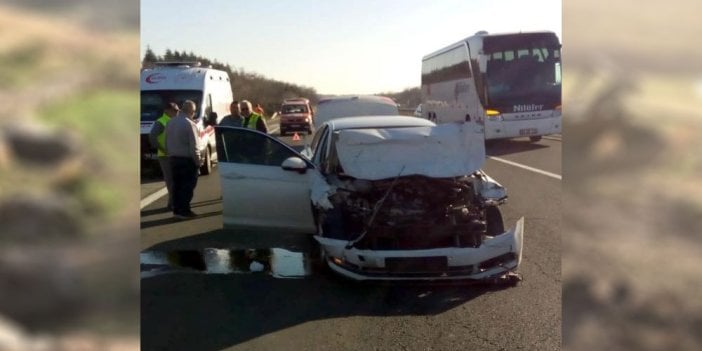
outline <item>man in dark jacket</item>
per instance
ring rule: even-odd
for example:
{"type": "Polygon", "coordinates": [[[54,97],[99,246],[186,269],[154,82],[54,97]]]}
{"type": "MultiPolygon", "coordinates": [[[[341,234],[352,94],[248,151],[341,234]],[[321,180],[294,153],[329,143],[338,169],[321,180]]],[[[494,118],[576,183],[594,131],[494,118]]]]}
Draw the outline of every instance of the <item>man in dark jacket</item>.
{"type": "Polygon", "coordinates": [[[235,100],[230,105],[230,115],[223,117],[218,126],[225,126],[242,127],[242,117],[239,110],[239,102],[235,100]]]}

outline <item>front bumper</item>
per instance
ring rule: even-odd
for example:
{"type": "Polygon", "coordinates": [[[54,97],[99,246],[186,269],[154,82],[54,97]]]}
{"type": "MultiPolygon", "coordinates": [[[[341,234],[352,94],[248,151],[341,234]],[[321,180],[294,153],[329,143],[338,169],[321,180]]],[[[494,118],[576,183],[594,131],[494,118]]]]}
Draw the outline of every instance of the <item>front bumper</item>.
{"type": "Polygon", "coordinates": [[[281,122],[280,125],[281,130],[285,130],[286,132],[291,131],[302,131],[306,132],[312,129],[312,128],[310,123],[302,122],[295,122],[285,123],[281,122]]]}
{"type": "Polygon", "coordinates": [[[539,136],[561,133],[561,122],[560,118],[541,118],[543,119],[521,120],[499,121],[490,122],[485,124],[485,139],[489,140],[496,139],[520,137],[539,136]]]}
{"type": "Polygon", "coordinates": [[[523,217],[517,221],[514,227],[504,233],[489,239],[484,240],[481,246],[476,248],[463,248],[453,247],[417,250],[360,250],[355,248],[345,249],[349,241],[314,236],[324,251],[328,266],[337,273],[355,280],[461,280],[465,279],[478,280],[491,279],[516,270],[521,262],[522,256],[524,221],[523,217]]]}

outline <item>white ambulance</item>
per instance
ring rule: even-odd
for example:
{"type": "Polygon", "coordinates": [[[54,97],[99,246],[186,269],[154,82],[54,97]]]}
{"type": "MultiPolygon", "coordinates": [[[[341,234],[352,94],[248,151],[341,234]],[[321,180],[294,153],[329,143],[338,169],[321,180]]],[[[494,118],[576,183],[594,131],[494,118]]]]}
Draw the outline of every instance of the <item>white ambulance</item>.
{"type": "Polygon", "coordinates": [[[201,174],[209,174],[217,159],[214,132],[213,126],[217,124],[221,118],[229,114],[229,107],[233,99],[231,83],[227,72],[206,67],[202,67],[199,62],[166,62],[157,64],[154,68],[141,70],[141,153],[142,167],[146,161],[156,160],[156,151],[149,143],[149,134],[155,121],[162,116],[164,105],[169,102],[176,102],[180,107],[185,100],[191,100],[195,102],[197,109],[194,119],[198,127],[200,149],[205,161],[201,169],[201,174]]]}

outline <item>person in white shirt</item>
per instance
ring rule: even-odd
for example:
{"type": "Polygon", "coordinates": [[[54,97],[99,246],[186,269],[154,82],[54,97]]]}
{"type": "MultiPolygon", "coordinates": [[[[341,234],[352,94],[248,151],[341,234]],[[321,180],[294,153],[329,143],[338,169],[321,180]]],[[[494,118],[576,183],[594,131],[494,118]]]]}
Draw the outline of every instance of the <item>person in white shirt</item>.
{"type": "Polygon", "coordinates": [[[198,130],[192,119],[196,112],[196,106],[194,102],[186,99],[179,113],[169,121],[166,127],[166,151],[169,157],[173,176],[173,213],[175,218],[180,220],[198,217],[191,209],[190,205],[198,179],[198,170],[203,161],[198,146],[198,130]]]}

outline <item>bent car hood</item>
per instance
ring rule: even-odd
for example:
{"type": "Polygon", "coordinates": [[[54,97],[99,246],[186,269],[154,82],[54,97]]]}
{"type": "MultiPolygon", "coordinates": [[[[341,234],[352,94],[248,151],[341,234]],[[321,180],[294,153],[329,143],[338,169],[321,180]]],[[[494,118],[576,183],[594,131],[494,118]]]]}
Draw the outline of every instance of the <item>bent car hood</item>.
{"type": "Polygon", "coordinates": [[[337,155],[345,174],[360,179],[377,180],[409,175],[421,175],[438,178],[462,176],[473,173],[483,165],[486,157],[485,152],[483,127],[472,123],[452,123],[429,127],[420,127],[341,130],[336,145],[337,155]]]}

